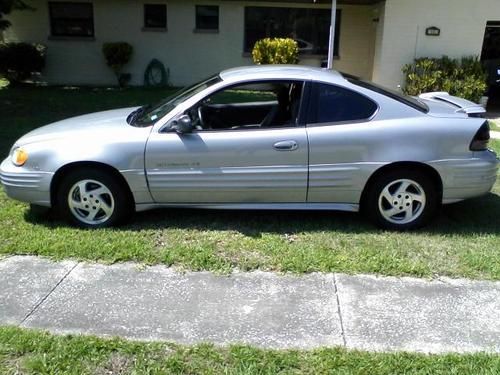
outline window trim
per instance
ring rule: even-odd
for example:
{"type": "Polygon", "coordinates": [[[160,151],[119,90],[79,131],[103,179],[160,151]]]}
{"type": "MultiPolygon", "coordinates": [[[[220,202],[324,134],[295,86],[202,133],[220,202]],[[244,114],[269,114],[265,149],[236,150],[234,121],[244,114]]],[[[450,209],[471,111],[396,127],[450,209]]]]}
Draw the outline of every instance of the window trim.
{"type": "Polygon", "coordinates": [[[92,2],[72,1],[48,1],[49,14],[49,18],[50,32],[49,39],[54,40],[95,40],[95,34],[94,5],[92,2]],[[53,5],[76,5],[84,4],[90,7],[92,16],[90,19],[91,23],[91,27],[92,35],[65,34],[54,34],[54,26],[53,5]]]}
{"type": "Polygon", "coordinates": [[[320,122],[310,122],[309,118],[312,110],[316,108],[317,104],[311,100],[311,104],[308,109],[306,116],[306,127],[318,127],[333,126],[353,124],[367,123],[372,121],[376,117],[380,110],[380,106],[379,103],[365,94],[355,90],[334,83],[321,81],[314,81],[311,85],[311,92],[310,97],[312,98],[316,95],[320,85],[324,84],[338,88],[342,90],[356,93],[356,94],[365,98],[374,104],[375,104],[376,108],[372,115],[368,117],[363,119],[349,120],[340,121],[320,122]]]}
{"type": "Polygon", "coordinates": [[[167,31],[168,29],[168,8],[166,3],[143,3],[143,26],[141,30],[144,31],[167,31]],[[157,27],[152,26],[148,26],[146,23],[146,7],[148,6],[160,6],[164,7],[165,13],[165,26],[157,27]]]}
{"type": "Polygon", "coordinates": [[[196,33],[219,33],[220,27],[220,7],[221,6],[217,5],[196,4],[195,7],[195,27],[193,31],[196,33]],[[217,8],[217,28],[200,28],[198,24],[198,9],[204,7],[217,8]]]}
{"type": "MultiPolygon", "coordinates": [[[[310,83],[308,80],[302,79],[281,79],[277,78],[275,79],[272,78],[268,79],[263,79],[243,81],[232,83],[217,90],[209,94],[203,98],[181,113],[180,116],[207,98],[222,91],[243,85],[250,84],[255,84],[273,82],[299,82],[303,85],[302,90],[300,104],[295,125],[291,126],[261,128],[221,129],[213,129],[201,130],[193,129],[192,133],[219,133],[225,131],[231,132],[242,131],[253,131],[291,129],[300,128],[306,128],[306,121],[309,107],[310,83]]],[[[173,121],[176,116],[165,125],[168,128],[170,121],[173,121]]]]}

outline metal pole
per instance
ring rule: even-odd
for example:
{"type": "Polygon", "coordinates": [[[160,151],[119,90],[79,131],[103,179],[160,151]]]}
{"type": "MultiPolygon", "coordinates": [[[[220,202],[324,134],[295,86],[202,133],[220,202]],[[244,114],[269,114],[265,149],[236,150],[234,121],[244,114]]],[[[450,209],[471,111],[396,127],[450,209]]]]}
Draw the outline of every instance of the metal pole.
{"type": "Polygon", "coordinates": [[[335,38],[336,13],[337,4],[337,0],[332,0],[331,19],[330,33],[329,40],[328,62],[327,67],[329,69],[333,69],[334,50],[335,38]]]}

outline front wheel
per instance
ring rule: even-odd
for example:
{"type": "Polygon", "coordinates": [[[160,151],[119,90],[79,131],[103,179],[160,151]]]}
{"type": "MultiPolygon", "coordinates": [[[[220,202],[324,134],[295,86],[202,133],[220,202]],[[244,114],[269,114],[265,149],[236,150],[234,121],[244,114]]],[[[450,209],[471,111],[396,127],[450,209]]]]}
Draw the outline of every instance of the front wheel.
{"type": "Polygon", "coordinates": [[[406,230],[418,228],[428,223],[435,213],[438,205],[438,196],[435,185],[430,177],[424,173],[417,171],[391,171],[376,179],[371,186],[368,191],[366,202],[366,210],[372,221],[379,226],[383,228],[401,230],[406,230]]]}
{"type": "Polygon", "coordinates": [[[58,207],[62,216],[78,226],[86,228],[97,228],[113,226],[120,223],[127,217],[130,212],[130,203],[125,191],[115,179],[107,173],[96,169],[85,168],[71,172],[64,178],[58,191],[58,207]]]}

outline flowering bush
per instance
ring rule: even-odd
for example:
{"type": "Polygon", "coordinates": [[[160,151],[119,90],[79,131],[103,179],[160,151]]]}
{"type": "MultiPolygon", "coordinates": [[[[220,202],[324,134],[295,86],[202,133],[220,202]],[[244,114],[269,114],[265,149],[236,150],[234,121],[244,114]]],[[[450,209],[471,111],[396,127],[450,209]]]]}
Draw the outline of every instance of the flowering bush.
{"type": "Polygon", "coordinates": [[[253,61],[258,65],[265,64],[298,64],[298,55],[299,51],[297,43],[295,40],[288,38],[266,38],[256,42],[253,49],[252,54],[253,61]]]}
{"type": "Polygon", "coordinates": [[[484,94],[487,88],[487,75],[485,70],[478,58],[473,56],[464,57],[460,59],[452,59],[444,55],[442,58],[424,58],[416,59],[414,63],[403,66],[403,72],[406,77],[406,84],[403,91],[409,95],[418,95],[424,92],[441,91],[445,91],[452,95],[461,97],[477,103],[484,94]]]}
{"type": "Polygon", "coordinates": [[[12,84],[23,81],[30,78],[33,73],[40,73],[45,65],[46,46],[39,44],[17,43],[7,43],[5,44],[0,44],[0,75],[4,76],[12,84]]]}

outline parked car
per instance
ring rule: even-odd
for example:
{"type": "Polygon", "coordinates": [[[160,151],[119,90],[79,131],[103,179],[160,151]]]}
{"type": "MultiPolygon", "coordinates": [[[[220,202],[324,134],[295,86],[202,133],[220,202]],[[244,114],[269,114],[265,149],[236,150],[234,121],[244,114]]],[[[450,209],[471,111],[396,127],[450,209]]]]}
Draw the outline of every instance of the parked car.
{"type": "Polygon", "coordinates": [[[494,152],[488,150],[489,130],[488,122],[480,117],[485,110],[474,103],[442,93],[427,94],[416,98],[389,91],[370,83],[334,71],[298,66],[260,66],[227,70],[182,91],[158,104],[100,112],[64,120],[32,131],[17,141],[0,167],[1,181],[9,197],[38,206],[55,207],[62,216],[79,226],[95,228],[119,224],[133,212],[159,207],[187,207],[229,209],[294,209],[362,211],[381,227],[396,229],[412,229],[429,222],[440,204],[447,204],[488,193],[496,181],[499,163],[494,152]]]}

